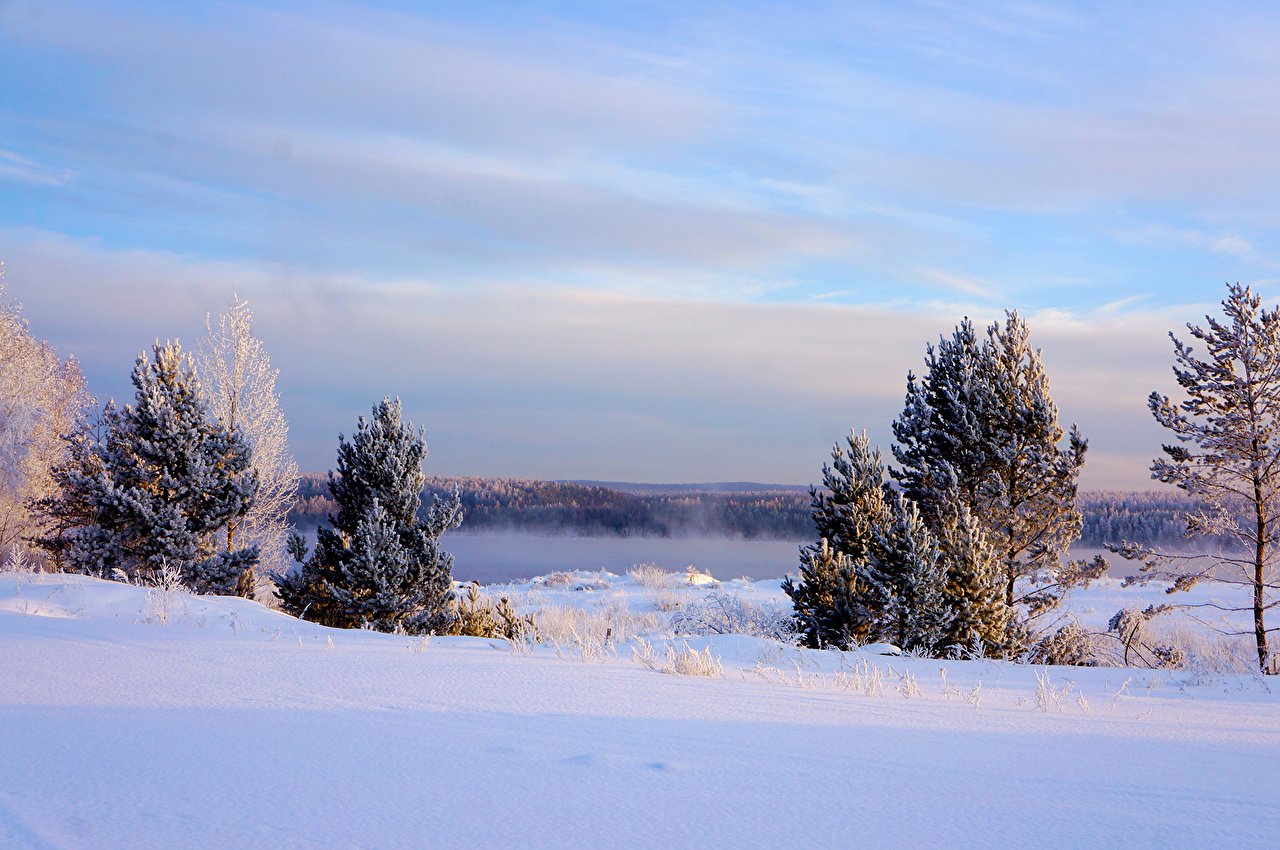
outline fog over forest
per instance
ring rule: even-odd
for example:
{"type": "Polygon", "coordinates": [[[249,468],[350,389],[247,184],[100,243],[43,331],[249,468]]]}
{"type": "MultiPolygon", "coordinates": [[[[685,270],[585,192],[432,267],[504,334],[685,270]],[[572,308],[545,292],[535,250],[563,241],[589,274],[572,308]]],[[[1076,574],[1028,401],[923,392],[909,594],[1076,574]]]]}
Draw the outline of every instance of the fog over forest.
{"type": "MultiPolygon", "coordinates": [[[[750,540],[807,540],[814,535],[808,487],[740,482],[668,485],[619,482],[583,482],[471,477],[428,477],[424,493],[424,511],[434,496],[446,496],[457,488],[465,511],[462,533],[519,533],[600,537],[723,537],[750,540]]],[[[1193,504],[1178,492],[1089,491],[1081,493],[1078,502],[1085,523],[1077,546],[1096,547],[1123,541],[1171,547],[1185,547],[1185,516],[1193,504]]],[[[302,529],[311,528],[336,510],[323,473],[304,473],[290,519],[302,529]]]]}

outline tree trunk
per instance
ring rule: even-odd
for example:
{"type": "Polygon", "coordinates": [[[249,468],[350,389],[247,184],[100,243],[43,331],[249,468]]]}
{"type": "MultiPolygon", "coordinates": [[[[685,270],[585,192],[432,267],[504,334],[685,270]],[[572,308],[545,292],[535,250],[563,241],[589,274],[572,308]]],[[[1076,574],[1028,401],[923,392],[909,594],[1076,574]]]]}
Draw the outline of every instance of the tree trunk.
{"type": "Polygon", "coordinates": [[[1255,529],[1256,527],[1253,585],[1254,595],[1253,604],[1254,628],[1260,669],[1265,675],[1268,671],[1268,656],[1267,637],[1264,622],[1264,600],[1267,530],[1267,520],[1264,510],[1261,484],[1255,477],[1254,487],[1255,529]]]}

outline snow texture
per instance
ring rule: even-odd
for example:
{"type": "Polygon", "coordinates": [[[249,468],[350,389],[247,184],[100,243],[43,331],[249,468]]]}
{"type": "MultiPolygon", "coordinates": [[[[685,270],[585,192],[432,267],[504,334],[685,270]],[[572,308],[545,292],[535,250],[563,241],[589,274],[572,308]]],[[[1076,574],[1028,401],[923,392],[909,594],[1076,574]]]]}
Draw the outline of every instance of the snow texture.
{"type": "MultiPolygon", "coordinates": [[[[716,656],[724,677],[667,676],[633,662],[626,642],[587,664],[548,645],[514,650],[506,642],[471,638],[419,638],[317,627],[236,597],[193,597],[80,576],[0,574],[0,846],[8,848],[786,847],[1019,846],[1272,847],[1280,830],[1274,795],[1280,772],[1280,699],[1262,678],[1105,668],[1039,668],[989,661],[937,661],[869,653],[803,650],[737,634],[685,639],[689,649],[716,656]]],[[[499,590],[522,604],[652,613],[657,592],[685,598],[731,590],[762,604],[786,604],[777,582],[695,585],[676,575],[668,592],[609,574],[565,574],[499,590]]],[[[1084,600],[1083,616],[1104,619],[1140,592],[1109,582],[1084,600]]]]}

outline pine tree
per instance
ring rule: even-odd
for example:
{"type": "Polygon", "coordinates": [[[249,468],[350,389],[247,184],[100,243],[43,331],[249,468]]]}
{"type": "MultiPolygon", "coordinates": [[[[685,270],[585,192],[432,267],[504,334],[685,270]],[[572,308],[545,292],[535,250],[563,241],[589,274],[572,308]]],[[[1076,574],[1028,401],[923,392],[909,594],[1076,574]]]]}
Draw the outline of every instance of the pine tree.
{"type": "Polygon", "coordinates": [[[212,420],[202,396],[191,359],[177,344],[155,345],[153,361],[140,353],[132,377],[136,392],[135,403],[120,410],[108,404],[101,421],[101,443],[83,434],[70,440],[72,460],[55,470],[61,493],[40,503],[42,514],[57,524],[54,533],[36,542],[62,560],[69,569],[110,578],[120,571],[132,579],[148,579],[166,567],[179,569],[189,587],[201,593],[232,593],[245,570],[252,570],[257,557],[255,546],[229,553],[218,549],[214,532],[249,509],[258,484],[250,468],[250,452],[241,435],[212,420]]]}
{"type": "Polygon", "coordinates": [[[831,464],[823,464],[823,488],[810,488],[811,511],[818,537],[829,541],[832,548],[856,563],[864,561],[874,541],[876,530],[888,520],[890,513],[890,498],[886,489],[884,464],[879,450],[872,447],[866,432],[853,433],[846,439],[847,451],[838,445],[833,447],[831,464]]]}
{"type": "Polygon", "coordinates": [[[338,509],[327,527],[319,527],[315,550],[307,559],[301,539],[294,537],[290,549],[303,566],[290,575],[274,574],[283,609],[295,615],[331,626],[420,633],[446,631],[454,617],[451,556],[440,548],[439,537],[462,522],[461,504],[456,492],[447,500],[434,499],[424,519],[418,516],[425,477],[421,467],[427,451],[421,431],[401,419],[401,402],[384,398],[368,420],[361,416],[350,443],[340,435],[336,473],[330,472],[329,489],[338,509]]]}
{"type": "Polygon", "coordinates": [[[1265,611],[1275,604],[1277,547],[1280,543],[1280,308],[1263,310],[1261,299],[1248,286],[1228,285],[1228,296],[1222,303],[1226,322],[1206,316],[1207,327],[1187,324],[1188,332],[1207,349],[1205,358],[1171,333],[1176,363],[1174,373],[1187,398],[1179,402],[1153,391],[1148,404],[1157,422],[1174,433],[1179,443],[1162,447],[1166,456],[1152,462],[1152,478],[1178,487],[1196,500],[1199,509],[1187,515],[1187,534],[1208,537],[1226,544],[1225,552],[1212,556],[1185,556],[1133,544],[1111,547],[1126,557],[1143,559],[1145,577],[1170,580],[1169,592],[1188,590],[1201,580],[1212,579],[1240,584],[1250,590],[1253,628],[1259,666],[1263,672],[1276,672],[1268,644],[1265,611]]]}
{"type": "Polygon", "coordinates": [[[798,627],[806,645],[817,648],[832,646],[846,647],[866,639],[872,627],[872,610],[878,610],[880,603],[865,598],[858,581],[859,570],[865,570],[878,529],[889,520],[890,510],[885,488],[883,465],[879,451],[872,448],[865,432],[847,437],[847,452],[838,445],[833,447],[831,464],[823,466],[823,489],[810,489],[811,508],[819,542],[802,548],[799,582],[788,577],[783,586],[793,603],[798,627]]]}
{"type": "MultiPolygon", "coordinates": [[[[1028,325],[1014,312],[1008,312],[1004,324],[992,324],[981,341],[967,318],[951,335],[926,349],[926,373],[919,378],[909,373],[905,409],[893,426],[897,443],[892,451],[900,467],[891,471],[907,496],[920,505],[930,529],[939,534],[949,512],[944,503],[955,489],[1000,559],[1005,607],[1020,609],[1032,618],[1056,606],[1064,589],[1086,583],[1106,565],[1065,562],[1067,548],[1078,536],[1083,522],[1075,504],[1078,474],[1084,463],[1087,444],[1074,426],[1067,433],[1060,427],[1039,350],[1030,347],[1028,325]]],[[[997,611],[980,602],[972,609],[997,611]]]]}
{"type": "Polygon", "coordinates": [[[877,530],[868,566],[863,575],[864,595],[877,601],[878,617],[877,637],[888,640],[904,649],[932,653],[945,643],[954,614],[946,592],[947,572],[940,550],[925,524],[917,506],[900,494],[894,494],[891,503],[891,520],[877,530]]]}
{"type": "Polygon", "coordinates": [[[834,550],[825,538],[816,545],[803,548],[799,582],[787,576],[782,587],[792,600],[797,632],[805,646],[818,649],[832,647],[847,649],[865,642],[871,633],[874,617],[860,594],[857,571],[847,556],[834,550]]]}
{"type": "Polygon", "coordinates": [[[964,651],[978,651],[985,655],[997,655],[1009,648],[1009,626],[1013,611],[1006,603],[1001,565],[995,551],[989,544],[982,526],[969,509],[961,492],[956,488],[949,488],[935,506],[934,533],[946,571],[945,593],[953,615],[943,644],[964,651]]]}

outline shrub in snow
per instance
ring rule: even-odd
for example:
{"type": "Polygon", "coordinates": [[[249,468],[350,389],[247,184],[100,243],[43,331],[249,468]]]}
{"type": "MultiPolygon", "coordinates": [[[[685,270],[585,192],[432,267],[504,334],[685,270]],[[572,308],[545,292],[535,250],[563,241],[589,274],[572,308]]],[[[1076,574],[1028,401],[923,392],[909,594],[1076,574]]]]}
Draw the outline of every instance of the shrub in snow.
{"type": "Polygon", "coordinates": [[[479,595],[479,584],[469,583],[465,597],[455,600],[453,605],[454,619],[444,634],[466,636],[501,638],[516,642],[524,642],[536,638],[536,629],[532,617],[517,613],[507,597],[502,597],[495,604],[479,595]]]}
{"type": "Polygon", "coordinates": [[[1093,637],[1078,624],[1073,622],[1064,626],[1037,642],[1030,650],[1028,661],[1034,664],[1076,666],[1098,666],[1098,659],[1093,637]]]}
{"type": "Polygon", "coordinates": [[[673,578],[672,573],[654,564],[643,564],[633,566],[627,573],[635,582],[643,587],[653,590],[659,590],[669,587],[673,578]]]}
{"type": "Polygon", "coordinates": [[[191,359],[177,344],[155,345],[153,360],[140,353],[133,372],[136,402],[119,411],[110,403],[102,415],[100,443],[86,432],[71,438],[71,459],[54,470],[60,495],[40,502],[39,510],[54,531],[37,541],[64,569],[110,578],[119,570],[132,579],[147,580],[168,564],[179,570],[192,591],[229,594],[254,567],[259,553],[255,545],[230,552],[220,548],[214,534],[250,509],[259,484],[251,467],[251,451],[240,432],[214,421],[203,398],[191,359]]]}
{"type": "Polygon", "coordinates": [[[686,606],[686,598],[674,592],[667,590],[658,590],[652,594],[653,605],[656,610],[667,613],[679,611],[686,606]]]}
{"type": "Polygon", "coordinates": [[[456,616],[452,588],[452,556],[440,549],[440,535],[462,523],[462,510],[456,490],[450,499],[434,500],[425,517],[419,517],[424,476],[421,466],[427,450],[421,432],[402,420],[400,401],[386,398],[374,408],[371,420],[361,417],[350,443],[340,435],[336,473],[330,473],[329,488],[339,512],[318,529],[316,550],[307,559],[302,539],[294,536],[290,547],[303,567],[290,575],[273,574],[283,608],[294,615],[330,626],[416,633],[449,631],[456,616]]]}
{"type": "Polygon", "coordinates": [[[23,547],[16,544],[10,547],[9,552],[6,558],[0,566],[0,572],[15,573],[21,573],[30,571],[32,567],[23,547]]]}
{"type": "Polygon", "coordinates": [[[777,606],[755,603],[739,595],[723,591],[715,591],[687,605],[672,618],[672,627],[676,634],[692,635],[738,634],[790,643],[795,639],[795,621],[789,612],[777,606]]]}
{"type": "Polygon", "coordinates": [[[651,670],[671,675],[710,677],[722,677],[724,672],[720,659],[712,654],[710,646],[699,652],[684,644],[678,649],[670,644],[666,644],[664,654],[659,655],[648,641],[638,639],[633,650],[633,659],[651,670]]]}

